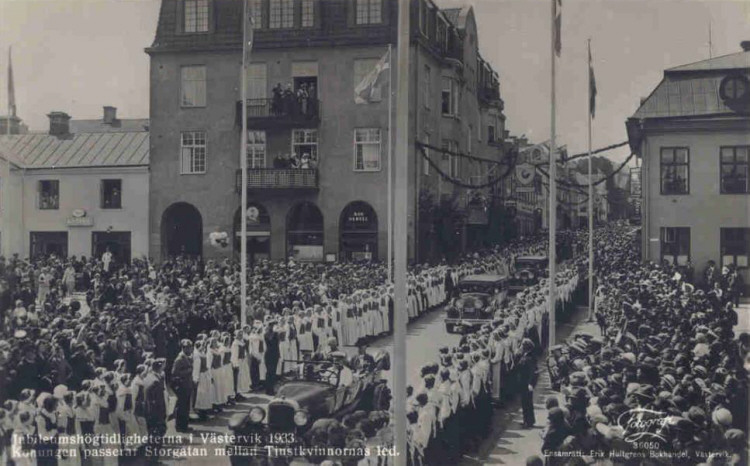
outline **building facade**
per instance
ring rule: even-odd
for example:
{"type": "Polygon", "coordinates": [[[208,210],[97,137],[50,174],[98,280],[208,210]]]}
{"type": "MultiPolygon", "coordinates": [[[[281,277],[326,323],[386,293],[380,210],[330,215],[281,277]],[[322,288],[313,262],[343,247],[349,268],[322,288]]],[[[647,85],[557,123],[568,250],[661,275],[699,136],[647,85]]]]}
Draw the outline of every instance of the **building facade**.
{"type": "MultiPolygon", "coordinates": [[[[395,104],[389,119],[390,76],[395,76],[397,4],[396,0],[252,0],[248,2],[255,25],[253,46],[247,71],[248,185],[240,187],[242,18],[243,1],[162,0],[155,41],[146,51],[151,57],[151,91],[150,252],[156,259],[182,253],[207,257],[229,257],[239,255],[241,214],[248,217],[248,251],[252,259],[352,260],[385,258],[387,242],[389,148],[394,138],[388,121],[395,121],[395,104]],[[391,47],[390,66],[363,94],[360,84],[387,56],[391,47]],[[241,189],[248,189],[248,210],[240,213],[241,189]],[[226,245],[210,240],[217,234],[229,236],[226,245]]],[[[476,230],[465,221],[467,205],[481,196],[465,194],[437,172],[466,182],[486,180],[488,167],[461,157],[417,149],[416,143],[501,161],[503,150],[504,118],[497,74],[479,55],[473,9],[440,10],[431,1],[413,0],[410,59],[409,256],[430,255],[431,248],[418,243],[437,240],[436,225],[419,218],[434,211],[424,207],[448,202],[462,220],[453,230],[453,242],[465,247],[476,230]]],[[[488,227],[481,215],[472,217],[480,229],[488,227]]]]}
{"type": "Polygon", "coordinates": [[[100,257],[108,248],[116,260],[124,262],[148,255],[149,128],[140,119],[136,122],[113,119],[106,123],[106,108],[104,122],[91,120],[72,123],[69,116],[61,112],[50,113],[50,132],[19,135],[0,135],[0,248],[4,256],[35,257],[44,255],[100,257]],[[97,132],[73,132],[69,130],[76,125],[92,129],[99,124],[106,127],[97,132]]]}
{"type": "Polygon", "coordinates": [[[750,188],[748,181],[748,151],[750,147],[750,52],[747,47],[748,43],[743,43],[744,51],[666,70],[661,82],[626,123],[632,150],[642,159],[642,259],[683,265],[692,264],[698,278],[710,259],[720,267],[735,264],[748,284],[748,261],[750,257],[750,188]]]}

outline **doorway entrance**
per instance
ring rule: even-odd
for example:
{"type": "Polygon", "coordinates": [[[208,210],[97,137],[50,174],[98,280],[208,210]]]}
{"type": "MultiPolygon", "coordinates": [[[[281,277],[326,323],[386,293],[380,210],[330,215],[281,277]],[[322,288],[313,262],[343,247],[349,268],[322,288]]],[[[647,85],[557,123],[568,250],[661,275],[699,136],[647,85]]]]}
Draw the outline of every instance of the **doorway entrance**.
{"type": "MultiPolygon", "coordinates": [[[[257,261],[270,259],[271,247],[271,230],[270,217],[266,208],[260,204],[256,203],[249,203],[246,213],[247,219],[246,251],[249,263],[252,265],[257,261]]],[[[241,253],[241,208],[236,211],[234,219],[234,251],[238,257],[241,253]]]]}
{"type": "Polygon", "coordinates": [[[378,258],[378,222],[376,213],[371,205],[362,201],[356,201],[347,205],[342,211],[340,222],[340,251],[342,260],[359,261],[369,261],[378,258]]]}
{"type": "Polygon", "coordinates": [[[161,227],[162,253],[163,258],[167,258],[182,255],[194,257],[202,257],[202,218],[200,213],[197,208],[190,204],[182,202],[174,203],[163,212],[161,227]]]}
{"type": "Polygon", "coordinates": [[[57,231],[53,232],[30,232],[30,254],[33,259],[54,255],[58,257],[67,257],[68,251],[68,232],[62,231],[57,231]]]}
{"type": "Polygon", "coordinates": [[[128,231],[120,232],[113,231],[109,232],[105,231],[103,232],[92,232],[92,257],[98,259],[108,250],[112,254],[114,263],[119,265],[129,263],[131,258],[131,232],[128,231]]]}

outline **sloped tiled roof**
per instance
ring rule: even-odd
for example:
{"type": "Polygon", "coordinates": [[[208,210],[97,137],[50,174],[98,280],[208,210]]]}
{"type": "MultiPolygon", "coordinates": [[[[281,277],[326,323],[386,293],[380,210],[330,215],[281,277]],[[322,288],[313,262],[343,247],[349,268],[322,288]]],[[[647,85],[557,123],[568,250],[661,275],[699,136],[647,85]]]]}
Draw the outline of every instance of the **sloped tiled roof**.
{"type": "Polygon", "coordinates": [[[693,63],[679,66],[672,68],[666,70],[666,73],[689,71],[709,71],[713,70],[746,69],[750,69],[750,52],[743,51],[693,63]]]}
{"type": "Polygon", "coordinates": [[[649,97],[645,100],[634,114],[632,118],[653,118],[699,116],[704,115],[737,114],[734,110],[728,107],[719,95],[719,86],[725,74],[707,75],[683,74],[671,74],[666,76],[649,97]]]}
{"type": "Polygon", "coordinates": [[[91,132],[95,133],[104,132],[127,132],[148,130],[149,123],[149,119],[117,119],[111,124],[106,124],[100,119],[93,119],[89,120],[69,120],[70,131],[73,133],[86,133],[91,132]]]}
{"type": "Polygon", "coordinates": [[[648,118],[656,118],[733,115],[737,115],[737,109],[732,109],[720,98],[719,89],[721,82],[727,75],[729,71],[738,72],[750,77],[750,52],[740,52],[671,68],[665,70],[663,79],[633,115],[635,119],[648,118]]]}
{"type": "Polygon", "coordinates": [[[122,166],[147,166],[149,162],[149,131],[77,133],[61,138],[47,134],[0,135],[0,152],[12,157],[22,167],[31,169],[40,168],[56,168],[122,166]]]}

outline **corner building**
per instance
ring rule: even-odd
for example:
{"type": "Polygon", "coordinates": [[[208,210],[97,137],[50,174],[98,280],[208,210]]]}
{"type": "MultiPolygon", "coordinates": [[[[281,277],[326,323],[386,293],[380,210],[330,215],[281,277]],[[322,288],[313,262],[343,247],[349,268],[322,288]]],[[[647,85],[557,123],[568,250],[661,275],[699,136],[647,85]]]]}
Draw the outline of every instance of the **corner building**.
{"type": "MultiPolygon", "coordinates": [[[[355,102],[355,88],[392,46],[392,65],[396,65],[397,0],[248,0],[256,28],[247,76],[248,186],[240,186],[242,18],[242,0],[162,0],[155,40],[146,51],[151,57],[150,253],[154,259],[183,253],[211,258],[238,256],[240,249],[241,189],[248,189],[248,252],[252,259],[349,260],[384,259],[387,251],[387,183],[389,142],[396,138],[389,130],[388,79],[381,79],[363,102],[355,102]],[[225,247],[211,242],[212,233],[226,233],[229,239],[225,247]]],[[[414,260],[435,234],[428,228],[424,236],[418,233],[420,191],[451,202],[459,211],[468,207],[469,195],[442,180],[415,148],[415,141],[501,161],[504,154],[504,118],[497,73],[479,55],[476,25],[471,7],[443,11],[427,0],[414,0],[411,4],[409,187],[409,257],[414,260]]],[[[467,183],[486,178],[489,167],[463,158],[430,154],[442,171],[467,183]]],[[[462,223],[455,233],[458,244],[465,245],[470,227],[462,223]]]]}
{"type": "Polygon", "coordinates": [[[746,284],[750,283],[750,182],[749,178],[750,119],[750,42],[742,42],[744,51],[665,70],[661,82],[626,123],[631,148],[642,160],[642,259],[657,262],[667,262],[683,266],[693,264],[696,282],[702,282],[702,274],[709,260],[713,260],[719,268],[732,264],[736,265],[746,284]]]}

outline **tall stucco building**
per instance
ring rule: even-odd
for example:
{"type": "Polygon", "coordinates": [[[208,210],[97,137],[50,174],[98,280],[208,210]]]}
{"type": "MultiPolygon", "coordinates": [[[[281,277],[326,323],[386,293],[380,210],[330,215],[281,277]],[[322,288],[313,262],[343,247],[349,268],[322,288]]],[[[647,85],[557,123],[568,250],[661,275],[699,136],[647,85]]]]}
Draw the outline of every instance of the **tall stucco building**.
{"type": "Polygon", "coordinates": [[[50,127],[48,132],[11,135],[0,135],[0,251],[3,256],[35,257],[44,255],[100,257],[108,248],[117,261],[127,262],[133,258],[148,256],[149,144],[148,120],[139,119],[118,119],[115,107],[105,107],[101,120],[73,120],[64,112],[49,113],[50,127]]]}
{"type": "Polygon", "coordinates": [[[642,254],[644,260],[663,261],[684,265],[691,261],[698,277],[710,259],[720,266],[736,264],[748,284],[748,264],[750,257],[750,186],[748,178],[748,154],[750,144],[750,42],[743,42],[743,51],[665,70],[663,79],[626,123],[631,148],[642,160],[642,254]]]}
{"type": "MultiPolygon", "coordinates": [[[[243,2],[234,0],[162,0],[155,40],[146,50],[151,60],[151,92],[150,251],[157,258],[183,253],[216,258],[239,254],[241,214],[248,216],[248,250],[252,259],[293,257],[305,260],[352,260],[385,257],[387,241],[387,180],[390,142],[395,138],[389,127],[390,80],[381,76],[374,87],[355,96],[355,89],[392,48],[390,75],[395,77],[397,17],[397,0],[250,0],[248,4],[255,24],[254,39],[247,75],[248,186],[240,187],[242,18],[243,2]],[[230,239],[224,247],[210,241],[212,233],[226,233],[230,239]],[[249,210],[240,213],[241,189],[248,189],[249,210]]],[[[497,72],[478,54],[478,33],[472,7],[442,10],[428,0],[411,0],[409,138],[409,257],[430,255],[437,236],[435,222],[425,222],[424,216],[436,212],[424,206],[448,203],[461,212],[483,195],[457,188],[439,175],[438,170],[465,183],[485,183],[492,164],[426,150],[434,165],[426,161],[416,143],[500,161],[505,153],[505,120],[497,72]]],[[[460,224],[451,225],[450,242],[463,248],[489,227],[486,215],[462,215],[460,224]]]]}

